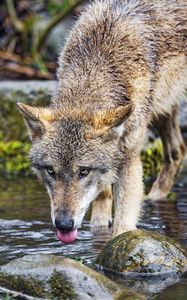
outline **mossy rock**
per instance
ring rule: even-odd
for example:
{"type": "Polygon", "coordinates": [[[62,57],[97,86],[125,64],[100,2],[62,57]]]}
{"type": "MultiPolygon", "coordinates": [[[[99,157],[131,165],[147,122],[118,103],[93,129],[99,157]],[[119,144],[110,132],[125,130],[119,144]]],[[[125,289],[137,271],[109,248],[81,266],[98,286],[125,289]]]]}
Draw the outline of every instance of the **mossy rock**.
{"type": "Polygon", "coordinates": [[[187,270],[187,254],[186,250],[172,239],[161,234],[149,231],[143,230],[136,230],[134,231],[130,231],[122,234],[109,241],[104,247],[99,254],[97,262],[101,266],[105,269],[126,274],[138,274],[142,275],[147,274],[156,275],[175,272],[181,273],[187,270]]]}
{"type": "Polygon", "coordinates": [[[114,282],[103,275],[93,270],[74,260],[62,257],[51,255],[44,255],[40,254],[38,255],[29,255],[12,261],[6,265],[0,268],[0,291],[2,286],[3,287],[10,290],[23,293],[24,295],[46,299],[61,299],[66,300],[83,299],[87,300],[96,299],[107,299],[105,300],[115,299],[134,300],[145,299],[144,297],[128,289],[124,289],[119,285],[114,282]],[[120,298],[122,294],[124,298],[120,298]]]}

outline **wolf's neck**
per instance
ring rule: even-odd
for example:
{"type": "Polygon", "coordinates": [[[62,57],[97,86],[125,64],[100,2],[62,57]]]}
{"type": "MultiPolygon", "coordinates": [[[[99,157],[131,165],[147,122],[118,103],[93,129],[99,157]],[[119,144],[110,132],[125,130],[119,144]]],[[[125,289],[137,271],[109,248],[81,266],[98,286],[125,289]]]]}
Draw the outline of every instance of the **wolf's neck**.
{"type": "Polygon", "coordinates": [[[58,104],[61,105],[61,100],[63,105],[71,105],[74,107],[84,106],[84,107],[89,109],[90,105],[94,108],[94,105],[96,109],[107,107],[113,107],[122,104],[128,98],[127,93],[127,89],[124,82],[122,82],[120,76],[119,72],[114,64],[111,64],[106,61],[105,58],[92,57],[91,59],[79,60],[78,64],[74,66],[72,70],[70,66],[64,70],[63,77],[59,79],[59,83],[58,88],[57,97],[59,97],[58,104]]]}
{"type": "Polygon", "coordinates": [[[105,5],[103,1],[101,6],[99,3],[82,16],[70,35],[64,50],[60,55],[59,62],[58,76],[59,80],[58,91],[54,101],[55,105],[88,106],[102,108],[112,107],[122,104],[130,98],[130,93],[132,89],[132,82],[137,76],[140,77],[147,67],[147,49],[145,49],[142,34],[142,30],[139,29],[142,21],[135,18],[124,17],[122,10],[122,6],[118,6],[120,2],[110,2],[116,5],[105,5]]]}

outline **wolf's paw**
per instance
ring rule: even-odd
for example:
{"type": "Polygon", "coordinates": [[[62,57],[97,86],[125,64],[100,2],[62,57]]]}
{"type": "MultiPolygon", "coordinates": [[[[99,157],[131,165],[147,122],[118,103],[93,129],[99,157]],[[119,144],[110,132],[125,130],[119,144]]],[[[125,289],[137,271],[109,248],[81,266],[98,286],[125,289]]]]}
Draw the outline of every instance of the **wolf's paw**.
{"type": "Polygon", "coordinates": [[[107,218],[107,219],[96,217],[92,218],[91,218],[90,222],[90,226],[93,227],[106,227],[111,228],[112,226],[112,220],[107,218]]]}
{"type": "Polygon", "coordinates": [[[154,200],[152,201],[160,200],[166,198],[168,193],[170,192],[168,191],[169,192],[165,192],[160,189],[156,189],[152,188],[148,195],[147,195],[143,198],[146,200],[154,200]]]}

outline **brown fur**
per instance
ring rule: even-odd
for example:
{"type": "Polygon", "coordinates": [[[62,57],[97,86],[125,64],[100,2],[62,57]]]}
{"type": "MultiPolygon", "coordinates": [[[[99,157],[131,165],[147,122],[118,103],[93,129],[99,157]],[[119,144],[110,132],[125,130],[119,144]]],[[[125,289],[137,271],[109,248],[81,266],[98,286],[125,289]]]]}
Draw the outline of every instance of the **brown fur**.
{"type": "MultiPolygon", "coordinates": [[[[144,0],[96,0],[81,17],[74,27],[59,58],[58,79],[58,88],[48,108],[32,108],[18,104],[25,118],[33,144],[31,151],[31,159],[35,171],[47,186],[51,198],[53,219],[56,217],[54,212],[56,203],[62,219],[64,209],[74,218],[76,226],[79,227],[88,205],[95,199],[92,221],[94,225],[98,213],[97,225],[103,225],[102,221],[103,209],[100,195],[105,195],[106,186],[114,185],[115,214],[113,235],[135,228],[139,215],[143,196],[142,169],[140,158],[140,152],[143,146],[148,126],[155,123],[164,144],[165,158],[164,166],[150,193],[150,198],[157,199],[167,195],[178,172],[186,150],[176,120],[176,106],[180,96],[187,86],[187,63],[186,59],[187,51],[186,37],[187,25],[187,0],[156,1],[144,0]],[[83,180],[78,177],[80,166],[91,167],[91,173],[83,180]],[[55,174],[53,181],[46,173],[46,165],[52,166],[55,174]],[[57,179],[62,184],[55,185],[57,179]],[[168,177],[168,171],[173,176],[168,177]]],[[[111,220],[111,197],[106,196],[102,200],[109,203],[104,219],[111,220]]]]}

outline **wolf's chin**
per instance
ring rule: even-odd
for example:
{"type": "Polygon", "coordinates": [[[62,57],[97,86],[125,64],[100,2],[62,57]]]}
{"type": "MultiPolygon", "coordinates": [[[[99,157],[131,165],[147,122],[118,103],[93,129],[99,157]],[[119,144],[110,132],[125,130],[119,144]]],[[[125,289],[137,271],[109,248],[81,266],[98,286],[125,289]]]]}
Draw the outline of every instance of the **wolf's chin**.
{"type": "Polygon", "coordinates": [[[57,238],[61,241],[67,244],[70,243],[71,243],[76,239],[77,235],[77,229],[75,229],[69,232],[63,232],[59,230],[57,230],[57,238]]]}

